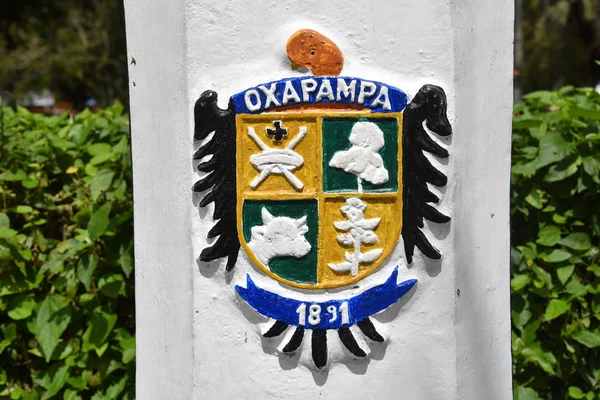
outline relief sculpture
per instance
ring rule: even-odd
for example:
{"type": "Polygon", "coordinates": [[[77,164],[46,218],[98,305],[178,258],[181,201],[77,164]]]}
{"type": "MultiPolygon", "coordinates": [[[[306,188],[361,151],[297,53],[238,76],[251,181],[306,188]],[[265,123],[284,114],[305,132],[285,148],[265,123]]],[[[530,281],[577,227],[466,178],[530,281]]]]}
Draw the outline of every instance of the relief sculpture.
{"type": "Polygon", "coordinates": [[[193,157],[199,162],[198,170],[207,174],[194,185],[193,190],[202,193],[200,208],[214,202],[214,225],[207,236],[216,239],[201,252],[201,261],[227,259],[225,268],[231,272],[243,256],[254,267],[235,288],[240,300],[272,322],[263,334],[265,338],[285,337],[278,349],[281,355],[292,355],[307,347],[314,368],[321,370],[330,367],[329,344],[338,340],[354,359],[368,357],[370,347],[386,339],[380,332],[381,323],[372,317],[394,304],[418,285],[407,265],[412,263],[416,247],[428,258],[439,259],[441,254],[423,232],[424,220],[440,223],[448,222],[450,218],[433,207],[440,200],[429,186],[444,187],[447,182],[446,176],[433,165],[425,153],[441,158],[448,158],[448,151],[433,137],[451,135],[452,129],[446,115],[446,95],[441,87],[426,84],[410,99],[400,88],[373,80],[342,75],[344,57],[339,47],[329,38],[313,30],[302,29],[288,39],[286,49],[292,69],[304,69],[304,74],[256,85],[232,96],[226,109],[218,108],[216,91],[203,92],[194,107],[195,125],[194,140],[203,142],[193,157]],[[279,284],[262,288],[255,276],[268,277],[279,284]],[[392,252],[403,241],[405,258],[392,258],[392,252]],[[383,275],[381,266],[391,265],[383,275]]]}

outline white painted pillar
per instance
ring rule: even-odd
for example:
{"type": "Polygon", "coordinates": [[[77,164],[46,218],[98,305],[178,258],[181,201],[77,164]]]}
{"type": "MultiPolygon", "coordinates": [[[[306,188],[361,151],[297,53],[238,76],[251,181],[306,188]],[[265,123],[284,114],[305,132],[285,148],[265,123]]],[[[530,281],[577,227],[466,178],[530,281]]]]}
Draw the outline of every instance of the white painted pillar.
{"type": "MultiPolygon", "coordinates": [[[[170,0],[126,0],[134,180],[137,336],[137,396],[141,399],[330,399],[511,399],[509,276],[509,197],[512,79],[513,3],[487,0],[445,1],[441,0],[361,2],[307,0],[274,2],[170,0]],[[309,71],[292,71],[285,45],[291,34],[302,28],[316,29],[335,42],[344,54],[343,76],[387,85],[407,93],[409,105],[424,84],[433,84],[445,90],[452,135],[444,137],[427,130],[428,137],[448,151],[449,158],[427,156],[433,166],[448,177],[446,186],[428,186],[441,200],[431,206],[451,218],[451,222],[438,224],[425,220],[423,235],[441,254],[441,260],[430,259],[417,248],[410,266],[400,238],[381,266],[351,286],[325,290],[299,289],[271,278],[242,247],[233,272],[225,273],[226,258],[205,263],[199,254],[216,240],[205,238],[213,223],[214,204],[199,209],[200,196],[190,190],[200,177],[192,157],[200,142],[194,143],[194,128],[207,122],[194,121],[194,104],[205,90],[217,91],[219,108],[227,109],[229,97],[268,82],[311,76],[309,71]],[[283,345],[292,338],[293,325],[280,337],[263,338],[275,321],[265,318],[241,296],[250,276],[257,287],[306,304],[342,304],[389,280],[398,265],[398,282],[419,281],[405,296],[380,314],[368,316],[385,339],[383,345],[367,339],[355,325],[350,329],[367,356],[358,358],[342,346],[337,328],[327,330],[328,356],[325,366],[316,367],[311,356],[312,328],[308,322],[302,347],[290,356],[281,353],[283,345]]],[[[297,152],[310,164],[307,153],[298,144],[297,152]]],[[[411,135],[405,121],[403,136],[411,135]]],[[[286,307],[279,302],[276,312],[286,307]]]]}

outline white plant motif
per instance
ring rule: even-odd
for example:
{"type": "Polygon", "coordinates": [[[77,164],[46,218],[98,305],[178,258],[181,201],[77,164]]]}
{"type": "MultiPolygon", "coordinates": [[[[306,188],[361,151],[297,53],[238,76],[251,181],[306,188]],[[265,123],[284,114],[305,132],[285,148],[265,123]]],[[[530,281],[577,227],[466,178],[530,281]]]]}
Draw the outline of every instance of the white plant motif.
{"type": "Polygon", "coordinates": [[[353,145],[350,149],[336,152],[330,161],[328,166],[340,169],[353,174],[357,176],[358,193],[362,193],[362,179],[374,185],[381,185],[389,180],[389,173],[383,164],[383,160],[378,152],[382,149],[385,144],[384,135],[380,128],[374,123],[370,122],[357,122],[352,128],[349,138],[349,142],[353,145]]]}
{"type": "Polygon", "coordinates": [[[334,222],[334,225],[337,229],[349,233],[338,235],[337,239],[340,244],[347,247],[354,247],[354,252],[345,252],[345,257],[346,261],[336,264],[332,263],[328,265],[331,269],[337,272],[346,272],[350,271],[352,276],[358,275],[359,264],[370,263],[376,260],[382,253],[383,249],[374,249],[362,254],[361,249],[362,244],[374,244],[379,241],[377,236],[373,231],[379,224],[381,218],[364,219],[364,211],[367,205],[358,198],[350,198],[346,200],[346,204],[340,208],[342,212],[349,220],[334,222]]]}

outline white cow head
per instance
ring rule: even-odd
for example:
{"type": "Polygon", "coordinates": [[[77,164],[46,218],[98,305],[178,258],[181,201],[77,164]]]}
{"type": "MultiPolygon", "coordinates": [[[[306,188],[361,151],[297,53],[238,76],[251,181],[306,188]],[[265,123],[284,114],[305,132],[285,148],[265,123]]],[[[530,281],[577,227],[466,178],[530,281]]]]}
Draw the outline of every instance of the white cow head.
{"type": "Polygon", "coordinates": [[[261,262],[267,265],[272,258],[284,256],[291,256],[296,258],[300,258],[305,256],[311,251],[311,244],[306,240],[305,235],[308,231],[306,223],[307,217],[305,216],[298,219],[282,216],[273,216],[267,209],[263,207],[261,213],[263,225],[251,227],[251,239],[248,245],[252,251],[261,262]]]}

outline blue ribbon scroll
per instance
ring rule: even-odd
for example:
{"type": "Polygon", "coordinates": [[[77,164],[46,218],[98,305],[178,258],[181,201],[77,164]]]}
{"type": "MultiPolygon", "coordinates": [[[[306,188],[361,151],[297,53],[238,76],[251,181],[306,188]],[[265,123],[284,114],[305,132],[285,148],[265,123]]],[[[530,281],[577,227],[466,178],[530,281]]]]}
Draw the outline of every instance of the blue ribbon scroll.
{"type": "Polygon", "coordinates": [[[262,289],[256,285],[247,274],[247,288],[236,285],[236,289],[241,298],[245,300],[250,306],[262,315],[296,326],[301,326],[307,329],[337,329],[351,326],[364,319],[387,308],[396,302],[402,297],[416,284],[417,280],[411,279],[397,284],[398,268],[397,266],[385,283],[367,290],[359,295],[346,299],[320,302],[304,301],[288,298],[279,295],[262,289]]]}

